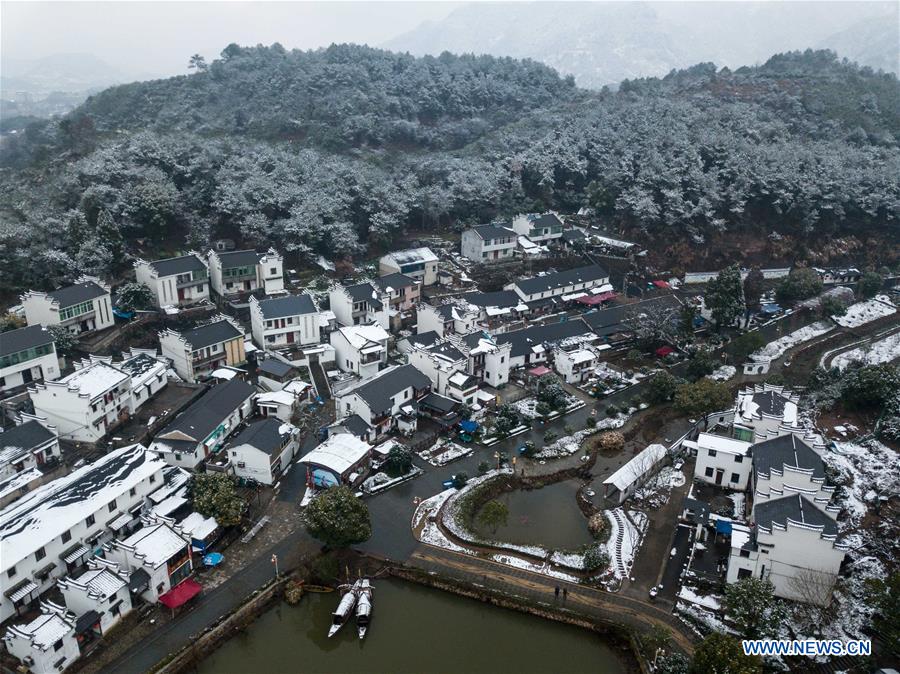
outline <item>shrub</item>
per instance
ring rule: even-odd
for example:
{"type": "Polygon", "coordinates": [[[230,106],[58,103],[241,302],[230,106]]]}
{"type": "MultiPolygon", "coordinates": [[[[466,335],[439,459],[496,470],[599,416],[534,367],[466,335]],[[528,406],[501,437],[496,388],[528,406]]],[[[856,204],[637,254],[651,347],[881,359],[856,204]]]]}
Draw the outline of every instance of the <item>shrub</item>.
{"type": "Polygon", "coordinates": [[[620,411],[618,407],[614,404],[609,404],[606,409],[606,414],[611,417],[616,416],[620,411]]]}
{"type": "Polygon", "coordinates": [[[587,547],[584,553],[584,560],[583,558],[584,569],[589,572],[594,572],[604,570],[609,566],[610,560],[609,556],[605,550],[598,545],[587,547]]]}
{"type": "Polygon", "coordinates": [[[486,461],[481,461],[478,465],[478,471],[479,475],[483,475],[487,473],[491,469],[491,465],[486,461]]]}

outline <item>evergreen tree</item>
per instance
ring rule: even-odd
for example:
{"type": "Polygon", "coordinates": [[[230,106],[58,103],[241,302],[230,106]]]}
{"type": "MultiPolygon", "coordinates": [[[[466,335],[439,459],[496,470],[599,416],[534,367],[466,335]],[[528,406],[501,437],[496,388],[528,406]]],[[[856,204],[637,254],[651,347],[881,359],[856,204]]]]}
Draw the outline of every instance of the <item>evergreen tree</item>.
{"type": "Polygon", "coordinates": [[[720,271],[716,278],[709,283],[704,297],[705,304],[710,311],[717,328],[721,328],[730,325],[740,316],[744,309],[740,271],[736,264],[720,271]]]}
{"type": "Polygon", "coordinates": [[[304,513],[308,532],[329,547],[339,549],[368,540],[371,535],[371,525],[368,507],[364,502],[356,498],[351,489],[344,486],[335,486],[317,495],[307,507],[304,513]]]}
{"type": "Polygon", "coordinates": [[[769,581],[750,577],[725,586],[724,607],[727,615],[733,622],[740,636],[745,639],[758,639],[773,638],[778,635],[786,619],[786,611],[774,594],[774,587],[769,581]]]}

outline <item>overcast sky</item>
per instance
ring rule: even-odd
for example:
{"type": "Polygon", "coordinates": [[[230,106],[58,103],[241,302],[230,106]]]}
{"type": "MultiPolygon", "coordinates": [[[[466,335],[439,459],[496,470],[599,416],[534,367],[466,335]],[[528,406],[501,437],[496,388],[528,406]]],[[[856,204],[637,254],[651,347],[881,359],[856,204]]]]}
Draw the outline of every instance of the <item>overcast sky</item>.
{"type": "Polygon", "coordinates": [[[464,2],[453,2],[83,2],[4,2],[0,3],[0,55],[4,59],[33,59],[63,53],[92,53],[129,75],[164,75],[185,72],[189,55],[199,52],[211,60],[230,42],[246,45],[279,43],[288,48],[315,48],[337,42],[351,42],[377,45],[428,20],[440,20],[464,2]]]}

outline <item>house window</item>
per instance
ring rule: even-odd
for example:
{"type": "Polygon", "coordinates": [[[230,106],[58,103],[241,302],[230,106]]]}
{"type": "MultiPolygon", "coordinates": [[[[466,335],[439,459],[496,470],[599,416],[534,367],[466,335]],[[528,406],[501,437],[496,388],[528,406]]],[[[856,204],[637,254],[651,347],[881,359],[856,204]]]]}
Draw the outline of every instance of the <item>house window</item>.
{"type": "Polygon", "coordinates": [[[246,466],[245,462],[238,462],[237,465],[238,468],[242,469],[246,467],[246,466]]]}
{"type": "Polygon", "coordinates": [[[738,463],[742,463],[743,457],[742,455],[736,455],[734,460],[738,463]]]}
{"type": "Polygon", "coordinates": [[[713,457],[717,456],[717,451],[712,449],[709,449],[708,452],[708,456],[713,457]]]}
{"type": "Polygon", "coordinates": [[[180,453],[175,453],[175,459],[176,461],[180,461],[182,457],[180,453]]]}
{"type": "MultiPolygon", "coordinates": [[[[110,613],[114,616],[118,616],[120,612],[120,608],[118,604],[115,606],[110,608],[110,613]]],[[[110,598],[110,601],[114,600],[116,597],[114,596],[110,598]]]]}
{"type": "Polygon", "coordinates": [[[742,579],[747,578],[752,576],[752,572],[748,569],[743,569],[743,568],[738,570],[738,580],[742,579]]]}
{"type": "Polygon", "coordinates": [[[70,531],[66,531],[62,533],[61,540],[63,544],[64,544],[71,540],[72,537],[70,531]]]}
{"type": "Polygon", "coordinates": [[[46,552],[44,547],[40,547],[35,553],[35,557],[36,561],[39,561],[45,557],[46,557],[46,552]]]}
{"type": "Polygon", "coordinates": [[[740,480],[740,475],[737,473],[732,473],[731,476],[731,482],[734,483],[738,483],[740,480]]]}
{"type": "Polygon", "coordinates": [[[705,470],[705,476],[711,478],[713,477],[714,472],[712,467],[707,467],[705,470]]]}
{"type": "Polygon", "coordinates": [[[273,268],[275,267],[271,268],[270,269],[270,273],[271,275],[275,275],[277,272],[277,268],[273,268]]]}
{"type": "Polygon", "coordinates": [[[13,578],[16,574],[17,570],[15,566],[13,566],[9,568],[7,573],[9,578],[13,578]]]}
{"type": "Polygon", "coordinates": [[[92,527],[95,523],[95,519],[94,515],[90,515],[86,518],[85,523],[87,527],[92,527]]]}
{"type": "Polygon", "coordinates": [[[59,651],[63,646],[63,642],[61,639],[56,642],[55,642],[53,647],[55,651],[59,651]]]}
{"type": "Polygon", "coordinates": [[[740,552],[740,556],[745,558],[749,558],[750,554],[749,550],[741,549],[740,552]]]}
{"type": "Polygon", "coordinates": [[[152,484],[156,482],[156,477],[155,475],[151,475],[149,479],[149,482],[152,484]]]}
{"type": "Polygon", "coordinates": [[[404,396],[407,400],[410,396],[410,391],[408,390],[405,391],[405,396],[404,396]]]}
{"type": "Polygon", "coordinates": [[[116,501],[114,500],[108,504],[108,511],[113,513],[116,509],[116,501]]]}
{"type": "Polygon", "coordinates": [[[132,488],[129,490],[129,494],[132,498],[133,497],[136,495],[136,488],[132,488]]]}

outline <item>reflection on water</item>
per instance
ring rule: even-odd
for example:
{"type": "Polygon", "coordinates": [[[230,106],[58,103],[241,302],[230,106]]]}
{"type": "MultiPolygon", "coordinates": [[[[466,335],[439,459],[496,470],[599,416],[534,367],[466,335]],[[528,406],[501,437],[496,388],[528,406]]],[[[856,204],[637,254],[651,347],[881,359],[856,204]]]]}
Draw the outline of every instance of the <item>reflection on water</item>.
{"type": "Polygon", "coordinates": [[[375,580],[373,619],[366,640],[359,641],[354,624],[348,623],[332,640],[326,637],[331,614],[338,600],[338,594],[307,594],[298,606],[282,604],[260,617],[245,633],[233,638],[200,664],[199,674],[304,673],[427,673],[431,672],[488,673],[513,672],[520,674],[555,672],[605,674],[625,674],[626,666],[599,636],[587,631],[401,581],[375,580]]]}
{"type": "Polygon", "coordinates": [[[586,519],[577,506],[576,495],[581,483],[575,480],[568,480],[530,491],[519,490],[503,494],[496,499],[507,505],[509,512],[507,524],[499,527],[495,532],[483,529],[477,530],[484,538],[520,544],[539,545],[551,549],[576,549],[592,540],[586,519]]]}

